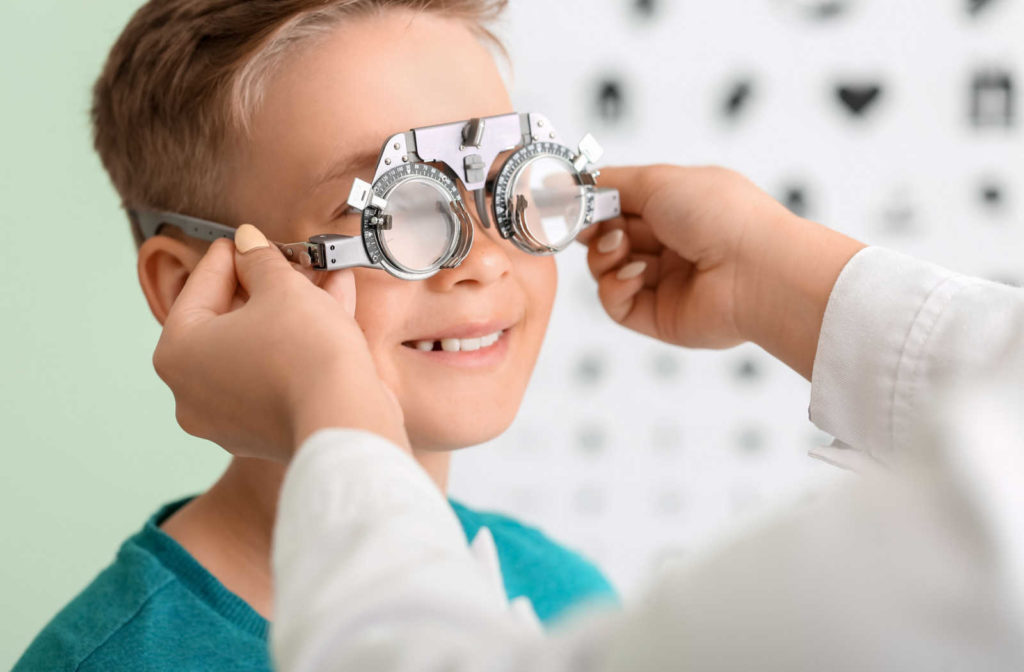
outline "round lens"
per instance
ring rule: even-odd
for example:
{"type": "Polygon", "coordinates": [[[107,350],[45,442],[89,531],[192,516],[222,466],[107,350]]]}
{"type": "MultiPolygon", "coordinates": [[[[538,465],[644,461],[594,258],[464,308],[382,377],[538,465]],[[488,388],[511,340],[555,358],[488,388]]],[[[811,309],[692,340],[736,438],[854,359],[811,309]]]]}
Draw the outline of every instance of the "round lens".
{"type": "Polygon", "coordinates": [[[532,237],[542,244],[558,250],[568,245],[580,231],[583,217],[585,190],[578,182],[574,170],[567,162],[559,158],[548,156],[541,156],[526,164],[515,179],[511,194],[514,203],[525,203],[523,222],[532,237]]]}
{"type": "Polygon", "coordinates": [[[385,251],[395,264],[415,272],[422,272],[433,270],[445,260],[449,254],[456,229],[447,194],[441,187],[426,179],[412,179],[400,183],[386,195],[387,203],[383,213],[391,218],[390,227],[379,231],[379,238],[385,251]]]}

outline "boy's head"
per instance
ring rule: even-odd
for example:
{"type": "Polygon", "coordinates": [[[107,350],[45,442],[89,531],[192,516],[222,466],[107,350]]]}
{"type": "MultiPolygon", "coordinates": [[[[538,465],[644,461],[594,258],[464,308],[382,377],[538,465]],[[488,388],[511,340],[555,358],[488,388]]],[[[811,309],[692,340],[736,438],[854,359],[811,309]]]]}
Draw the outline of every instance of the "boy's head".
{"type": "MultiPolygon", "coordinates": [[[[153,0],[137,13],[116,45],[96,89],[93,114],[97,149],[127,207],[171,210],[232,224],[254,222],[273,240],[293,243],[319,233],[358,234],[359,216],[348,214],[345,203],[353,178],[372,178],[380,146],[388,136],[410,128],[511,112],[509,97],[486,42],[493,39],[483,26],[505,3],[482,0],[153,0]]],[[[553,259],[528,255],[478,223],[472,252],[460,266],[419,282],[401,281],[379,270],[357,269],[357,320],[365,333],[380,374],[400,398],[413,446],[422,450],[444,450],[478,443],[502,432],[515,415],[546,330],[557,280],[553,259]],[[470,339],[501,332],[499,341],[474,352],[422,351],[416,345],[448,338],[470,339]]],[[[204,249],[200,243],[179,236],[159,235],[139,245],[139,277],[151,308],[161,322],[204,249]]]]}

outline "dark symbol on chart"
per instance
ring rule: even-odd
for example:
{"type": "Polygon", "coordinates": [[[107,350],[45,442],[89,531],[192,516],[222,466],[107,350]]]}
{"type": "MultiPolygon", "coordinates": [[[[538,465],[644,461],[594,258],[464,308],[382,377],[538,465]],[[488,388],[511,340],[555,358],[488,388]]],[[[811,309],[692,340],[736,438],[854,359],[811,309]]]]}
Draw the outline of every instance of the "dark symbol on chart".
{"type": "Polygon", "coordinates": [[[982,183],[979,189],[979,199],[982,206],[990,212],[997,212],[1003,209],[1006,204],[1007,197],[1004,185],[994,180],[990,180],[982,183]]]}
{"type": "Polygon", "coordinates": [[[676,378],[679,374],[682,367],[678,357],[672,354],[665,352],[660,352],[651,359],[651,369],[654,376],[659,379],[668,381],[676,378]]]}
{"type": "Polygon", "coordinates": [[[901,235],[912,233],[915,227],[915,211],[910,193],[902,189],[893,193],[883,208],[882,213],[882,224],[885,231],[891,234],[901,235]]]}
{"type": "Polygon", "coordinates": [[[971,84],[971,121],[974,126],[980,128],[1008,128],[1014,126],[1016,119],[1016,89],[1013,77],[1008,71],[997,69],[990,69],[976,73],[971,84]]]}
{"type": "Polygon", "coordinates": [[[766,442],[766,438],[761,430],[753,427],[748,427],[739,433],[737,437],[737,446],[744,454],[754,454],[760,452],[765,446],[766,442]]]}
{"type": "Polygon", "coordinates": [[[869,84],[855,85],[845,84],[836,87],[836,96],[846,110],[855,117],[865,117],[879,102],[883,93],[883,86],[876,84],[869,84]]]}
{"type": "Polygon", "coordinates": [[[980,14],[991,7],[991,5],[995,4],[996,0],[967,0],[967,10],[970,15],[975,16],[980,14]]]}
{"type": "Polygon", "coordinates": [[[597,102],[598,107],[597,112],[599,117],[609,123],[619,122],[625,113],[625,104],[623,90],[621,84],[615,80],[608,79],[603,81],[599,86],[597,102]]]}
{"type": "Polygon", "coordinates": [[[600,426],[594,425],[589,425],[581,428],[577,434],[577,444],[581,452],[587,455],[595,456],[601,453],[604,449],[606,445],[606,435],[604,431],[600,426]]]}
{"type": "Polygon", "coordinates": [[[600,382],[604,375],[605,369],[605,362],[602,356],[594,353],[590,353],[583,356],[578,360],[574,368],[573,375],[576,382],[582,386],[591,387],[596,385],[600,382]]]}
{"type": "Polygon", "coordinates": [[[853,5],[852,0],[777,0],[785,10],[812,21],[824,22],[838,18],[845,14],[853,5]]]}
{"type": "Polygon", "coordinates": [[[736,82],[728,89],[727,94],[722,106],[721,112],[723,117],[730,120],[735,120],[739,118],[749,106],[755,90],[753,81],[745,79],[736,82]]]}
{"type": "Polygon", "coordinates": [[[755,381],[761,377],[762,373],[759,367],[755,361],[748,359],[743,361],[736,367],[735,374],[738,379],[745,383],[750,383],[755,381]]]}
{"type": "Polygon", "coordinates": [[[798,185],[790,185],[783,190],[781,201],[790,211],[800,217],[807,217],[810,213],[810,207],[809,198],[805,187],[798,185]]]}
{"type": "Polygon", "coordinates": [[[656,12],[658,8],[658,2],[655,0],[634,0],[633,5],[635,12],[644,18],[651,18],[656,12]]]}
{"type": "Polygon", "coordinates": [[[995,185],[990,185],[983,188],[982,197],[984,204],[989,207],[994,208],[1001,206],[1003,203],[1003,194],[1001,188],[995,185]]]}

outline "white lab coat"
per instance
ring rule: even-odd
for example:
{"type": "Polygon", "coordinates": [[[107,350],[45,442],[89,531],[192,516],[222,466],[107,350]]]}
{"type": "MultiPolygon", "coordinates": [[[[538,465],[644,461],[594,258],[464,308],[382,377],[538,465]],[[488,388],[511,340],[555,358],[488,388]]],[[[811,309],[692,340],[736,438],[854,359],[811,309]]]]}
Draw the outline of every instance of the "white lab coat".
{"type": "Polygon", "coordinates": [[[812,380],[811,419],[838,440],[820,456],[847,466],[877,465],[863,478],[829,491],[812,503],[782,511],[654,582],[646,596],[624,612],[592,613],[546,636],[505,601],[486,540],[474,555],[444,497],[413,460],[376,436],[341,429],[320,431],[308,440],[292,462],[282,491],[274,543],[275,615],[271,638],[276,666],[284,672],[566,671],[756,670],[760,672],[926,670],[1023,670],[1024,562],[1024,406],[1024,291],[960,276],[886,250],[871,248],[855,256],[838,279],[826,313],[812,380]],[[979,375],[991,379],[997,370],[1014,381],[1012,387],[972,387],[979,375]]]}

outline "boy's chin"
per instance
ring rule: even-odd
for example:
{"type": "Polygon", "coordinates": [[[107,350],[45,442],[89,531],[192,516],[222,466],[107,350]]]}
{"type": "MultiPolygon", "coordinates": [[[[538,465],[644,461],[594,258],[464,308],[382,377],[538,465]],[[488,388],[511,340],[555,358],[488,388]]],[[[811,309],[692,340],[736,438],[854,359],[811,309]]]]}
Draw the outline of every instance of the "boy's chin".
{"type": "Polygon", "coordinates": [[[407,418],[406,427],[413,451],[439,452],[453,451],[485,443],[496,438],[505,432],[511,424],[515,414],[511,413],[507,416],[497,414],[489,418],[444,418],[447,422],[430,421],[426,423],[411,421],[407,418]]]}

